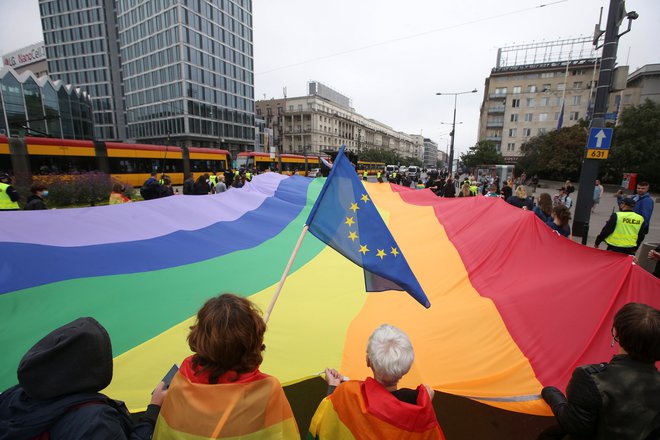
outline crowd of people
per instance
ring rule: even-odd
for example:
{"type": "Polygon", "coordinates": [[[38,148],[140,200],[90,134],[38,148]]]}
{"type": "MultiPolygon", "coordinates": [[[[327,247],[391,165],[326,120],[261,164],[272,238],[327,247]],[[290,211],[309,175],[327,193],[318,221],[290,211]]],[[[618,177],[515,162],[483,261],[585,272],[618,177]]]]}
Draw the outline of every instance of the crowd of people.
{"type": "MultiPolygon", "coordinates": [[[[227,438],[299,439],[299,430],[290,405],[278,379],[259,371],[263,358],[266,324],[256,306],[246,298],[227,293],[208,299],[198,312],[187,339],[192,354],[185,358],[169,383],[160,382],[151,395],[148,409],[134,423],[124,404],[100,393],[112,380],[112,349],[110,337],[104,327],[92,317],[79,318],[51,332],[29,349],[18,365],[18,384],[0,394],[0,439],[151,439],[227,438]]],[[[542,396],[550,406],[559,424],[542,433],[540,439],[558,439],[570,435],[596,439],[656,439],[660,429],[660,375],[654,365],[660,358],[660,311],[644,304],[628,303],[615,314],[612,330],[612,347],[617,342],[621,350],[608,362],[576,368],[565,394],[553,386],[543,388],[542,396]]],[[[308,437],[320,440],[345,438],[368,439],[409,438],[410,433],[421,439],[445,439],[432,404],[434,390],[423,383],[414,389],[398,387],[401,378],[409,372],[415,357],[412,342],[403,330],[384,323],[371,334],[366,347],[366,363],[373,375],[362,380],[348,380],[336,369],[326,368],[325,375],[329,390],[312,417],[308,437]]]]}

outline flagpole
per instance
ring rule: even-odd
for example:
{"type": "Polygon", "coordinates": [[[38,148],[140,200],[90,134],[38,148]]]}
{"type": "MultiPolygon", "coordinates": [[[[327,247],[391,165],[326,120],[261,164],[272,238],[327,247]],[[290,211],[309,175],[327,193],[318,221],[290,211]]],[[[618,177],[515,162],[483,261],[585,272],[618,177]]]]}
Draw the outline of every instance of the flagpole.
{"type": "Polygon", "coordinates": [[[308,225],[305,225],[302,230],[301,234],[294,249],[283,274],[281,278],[276,291],[265,314],[264,321],[267,323],[284,284],[303,241],[305,235],[309,229],[308,225]]]}

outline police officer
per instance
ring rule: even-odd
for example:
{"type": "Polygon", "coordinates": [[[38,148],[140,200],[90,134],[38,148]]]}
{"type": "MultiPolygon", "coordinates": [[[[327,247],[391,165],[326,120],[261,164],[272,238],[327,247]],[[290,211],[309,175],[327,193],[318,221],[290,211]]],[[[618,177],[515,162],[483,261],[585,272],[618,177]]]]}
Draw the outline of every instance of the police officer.
{"type": "Polygon", "coordinates": [[[379,169],[376,174],[377,179],[379,183],[383,183],[382,174],[382,173],[379,169]]]}
{"type": "Polygon", "coordinates": [[[11,184],[11,178],[8,174],[4,173],[0,173],[0,211],[15,210],[19,210],[20,208],[18,203],[19,195],[11,184]]]}
{"type": "Polygon", "coordinates": [[[247,169],[245,173],[245,177],[247,181],[251,181],[252,179],[252,175],[253,175],[250,169],[247,169]]]}
{"type": "Polygon", "coordinates": [[[368,177],[368,172],[369,171],[365,170],[363,172],[363,181],[367,181],[368,177]]]}
{"type": "Polygon", "coordinates": [[[626,197],[620,201],[620,212],[613,213],[596,239],[594,247],[598,248],[602,241],[607,242],[607,250],[632,255],[634,255],[643,237],[642,230],[644,219],[642,216],[634,212],[635,200],[631,197],[626,197]]]}

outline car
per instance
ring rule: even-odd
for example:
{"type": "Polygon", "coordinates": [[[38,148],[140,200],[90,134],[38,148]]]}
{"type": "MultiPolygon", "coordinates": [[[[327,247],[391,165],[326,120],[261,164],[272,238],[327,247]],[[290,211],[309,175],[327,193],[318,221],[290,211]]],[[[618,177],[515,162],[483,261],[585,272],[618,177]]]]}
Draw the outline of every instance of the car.
{"type": "Polygon", "coordinates": [[[403,165],[399,167],[399,171],[398,172],[402,174],[407,172],[408,167],[403,165]]]}

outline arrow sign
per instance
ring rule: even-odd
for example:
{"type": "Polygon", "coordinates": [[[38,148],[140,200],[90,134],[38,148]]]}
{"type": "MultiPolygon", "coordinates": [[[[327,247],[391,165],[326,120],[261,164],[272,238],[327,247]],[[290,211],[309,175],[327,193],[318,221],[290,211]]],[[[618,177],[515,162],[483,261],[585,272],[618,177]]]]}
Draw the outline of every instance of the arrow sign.
{"type": "Polygon", "coordinates": [[[591,128],[589,134],[587,149],[609,149],[611,145],[611,142],[613,134],[613,128],[591,128]]]}

